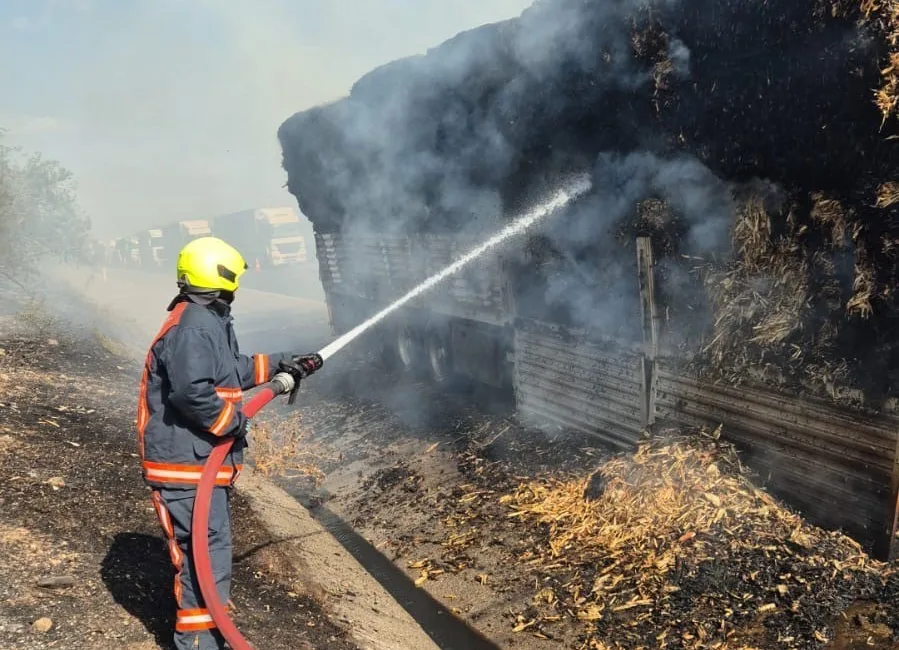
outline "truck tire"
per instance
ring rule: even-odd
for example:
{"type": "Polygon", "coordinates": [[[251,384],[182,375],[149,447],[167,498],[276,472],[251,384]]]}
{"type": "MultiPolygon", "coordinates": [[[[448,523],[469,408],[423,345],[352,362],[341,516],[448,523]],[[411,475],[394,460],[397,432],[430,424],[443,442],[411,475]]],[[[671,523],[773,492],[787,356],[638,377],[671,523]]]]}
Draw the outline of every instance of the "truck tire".
{"type": "Polygon", "coordinates": [[[423,351],[420,338],[414,330],[407,325],[401,325],[396,330],[396,351],[399,362],[404,371],[417,377],[421,372],[423,364],[423,351]]]}
{"type": "Polygon", "coordinates": [[[433,329],[428,333],[426,349],[430,377],[436,384],[446,385],[453,376],[450,338],[449,332],[442,328],[433,329]]]}

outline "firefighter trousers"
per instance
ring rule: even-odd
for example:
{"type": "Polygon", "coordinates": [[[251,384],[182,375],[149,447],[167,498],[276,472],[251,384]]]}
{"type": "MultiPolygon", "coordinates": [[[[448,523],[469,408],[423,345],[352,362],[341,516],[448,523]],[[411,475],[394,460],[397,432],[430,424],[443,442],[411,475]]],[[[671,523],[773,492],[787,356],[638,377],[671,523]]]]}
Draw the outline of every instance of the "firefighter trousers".
{"type": "MultiPolygon", "coordinates": [[[[227,646],[203,604],[191,554],[191,519],[196,491],[192,489],[163,489],[153,489],[152,499],[162,528],[166,536],[169,553],[175,569],[174,592],[177,609],[174,637],[174,649],[179,650],[221,650],[227,646]]],[[[230,502],[230,488],[216,487],[213,492],[209,521],[209,554],[220,598],[223,603],[229,603],[232,565],[232,540],[230,502]]]]}

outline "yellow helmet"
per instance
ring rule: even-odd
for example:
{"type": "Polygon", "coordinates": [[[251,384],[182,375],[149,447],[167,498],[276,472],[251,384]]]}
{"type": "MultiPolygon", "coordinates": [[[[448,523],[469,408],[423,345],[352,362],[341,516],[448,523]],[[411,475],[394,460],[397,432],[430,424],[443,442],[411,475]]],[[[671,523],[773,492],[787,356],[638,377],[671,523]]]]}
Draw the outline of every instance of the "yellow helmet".
{"type": "Polygon", "coordinates": [[[237,250],[219,238],[213,237],[201,237],[191,241],[180,251],[177,262],[177,277],[179,285],[185,286],[195,290],[221,290],[235,292],[239,285],[238,279],[248,267],[245,260],[237,250]]]}

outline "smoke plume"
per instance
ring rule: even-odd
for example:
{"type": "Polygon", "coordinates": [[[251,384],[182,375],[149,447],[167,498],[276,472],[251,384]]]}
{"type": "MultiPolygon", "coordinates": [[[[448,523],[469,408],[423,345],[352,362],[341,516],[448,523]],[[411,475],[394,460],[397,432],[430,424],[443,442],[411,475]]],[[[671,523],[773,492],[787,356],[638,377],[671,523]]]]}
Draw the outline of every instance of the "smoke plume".
{"type": "MultiPolygon", "coordinates": [[[[821,354],[858,355],[858,345],[876,324],[852,317],[852,277],[847,278],[846,249],[874,287],[888,285],[899,265],[875,263],[891,234],[891,204],[874,209],[876,189],[896,176],[898,159],[885,134],[872,90],[882,84],[880,66],[889,48],[880,23],[862,19],[856,7],[819,0],[657,0],[539,0],[518,19],[466,31],[422,56],[389,63],[358,80],[348,98],[294,115],[279,130],[289,188],[320,232],[341,232],[346,236],[397,236],[419,233],[451,233],[462,243],[537,200],[566,175],[592,169],[595,191],[506,257],[518,267],[516,295],[520,315],[591,328],[606,336],[634,335],[637,313],[633,236],[652,235],[662,258],[661,290],[672,306],[687,304],[694,313],[708,315],[694,271],[681,261],[688,258],[722,261],[746,254],[746,245],[733,246],[745,199],[752,196],[771,208],[768,238],[794,237],[789,246],[773,247],[797,267],[797,283],[837,287],[826,312],[801,306],[794,310],[795,325],[772,339],[772,345],[801,345],[801,337],[841,318],[844,333],[821,344],[821,354]],[[822,234],[835,226],[814,216],[812,193],[821,192],[851,213],[855,242],[843,250],[822,234]]],[[[773,269],[754,267],[739,280],[752,287],[776,284],[773,269]]],[[[893,313],[893,300],[874,288],[875,314],[893,313]]],[[[347,263],[350,275],[365,275],[366,269],[347,263]]]]}

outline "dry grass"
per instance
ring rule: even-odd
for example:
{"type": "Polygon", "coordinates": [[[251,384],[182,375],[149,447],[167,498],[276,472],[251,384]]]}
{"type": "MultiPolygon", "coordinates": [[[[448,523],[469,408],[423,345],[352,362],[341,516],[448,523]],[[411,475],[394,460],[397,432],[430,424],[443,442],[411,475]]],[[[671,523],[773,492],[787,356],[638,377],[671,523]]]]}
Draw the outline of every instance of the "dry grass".
{"type": "MultiPolygon", "coordinates": [[[[885,566],[870,559],[852,539],[811,527],[749,481],[732,447],[720,442],[716,431],[693,439],[679,438],[642,444],[635,454],[616,457],[605,463],[594,475],[568,479],[547,478],[524,483],[500,500],[523,525],[540,525],[546,532],[545,542],[519,560],[551,574],[565,568],[570,573],[556,582],[562,588],[540,590],[535,600],[544,608],[580,621],[589,631],[602,622],[614,625],[624,612],[629,626],[656,618],[658,647],[713,648],[720,650],[752,647],[739,642],[734,634],[716,634],[717,620],[695,621],[695,633],[674,638],[674,621],[664,614],[668,600],[679,598],[685,565],[694,567],[707,560],[732,558],[734,571],[742,571],[737,559],[742,555],[757,558],[789,557],[795,564],[794,575],[781,575],[773,596],[760,589],[763,600],[804,590],[798,566],[802,562],[811,572],[882,572],[885,566]]],[[[734,603],[720,603],[721,608],[745,607],[749,616],[775,608],[766,601],[742,596],[734,603]]],[[[583,647],[609,650],[625,647],[601,642],[601,633],[583,647]]],[[[726,628],[735,627],[733,620],[719,622],[726,628]]]]}
{"type": "Polygon", "coordinates": [[[899,202],[899,182],[891,181],[882,184],[878,189],[876,197],[876,207],[885,209],[899,202]]]}
{"type": "Polygon", "coordinates": [[[652,76],[656,94],[668,89],[668,78],[674,71],[674,65],[670,59],[666,57],[666,58],[653,64],[652,76]]]}
{"type": "MultiPolygon", "coordinates": [[[[644,8],[639,17],[633,20],[631,42],[634,54],[638,59],[645,62],[651,66],[651,75],[654,86],[654,94],[657,100],[660,93],[668,89],[668,78],[674,71],[674,65],[668,55],[668,51],[670,40],[669,35],[662,29],[661,25],[651,14],[646,12],[644,8]]],[[[656,104],[656,111],[660,106],[656,104]]]]}
{"type": "Polygon", "coordinates": [[[316,447],[308,442],[308,436],[299,413],[295,413],[282,421],[258,421],[253,424],[251,449],[255,469],[266,477],[296,478],[303,477],[310,478],[318,485],[324,477],[324,473],[318,468],[317,464],[321,458],[316,447]]]}
{"type": "Polygon", "coordinates": [[[850,388],[849,365],[839,348],[841,328],[852,326],[848,319],[867,319],[874,315],[879,301],[889,297],[889,290],[878,281],[874,258],[868,254],[866,238],[857,214],[834,198],[821,193],[812,193],[809,213],[798,213],[795,205],[775,214],[769,211],[760,195],[752,194],[740,198],[732,231],[733,259],[725,264],[695,270],[703,278],[713,318],[712,328],[701,349],[707,371],[736,383],[751,377],[765,381],[796,382],[834,396],[837,389],[850,388]],[[854,264],[854,280],[851,293],[839,265],[849,254],[854,264]]]}
{"type": "Polygon", "coordinates": [[[890,48],[889,58],[886,64],[881,70],[882,84],[880,88],[875,91],[875,103],[881,112],[884,123],[891,117],[896,115],[897,107],[899,103],[899,0],[861,0],[859,6],[862,14],[866,20],[876,22],[884,33],[888,41],[890,48]]]}
{"type": "Polygon", "coordinates": [[[876,292],[876,278],[874,268],[870,263],[863,243],[858,241],[856,259],[854,267],[855,276],[853,282],[853,293],[846,305],[846,311],[848,315],[855,316],[866,319],[872,316],[874,312],[873,300],[876,292]]]}
{"type": "Polygon", "coordinates": [[[813,204],[810,215],[813,221],[825,231],[830,230],[828,244],[835,248],[844,248],[847,243],[847,232],[848,224],[854,217],[852,211],[846,210],[838,200],[830,198],[819,191],[811,195],[813,204]]]}

